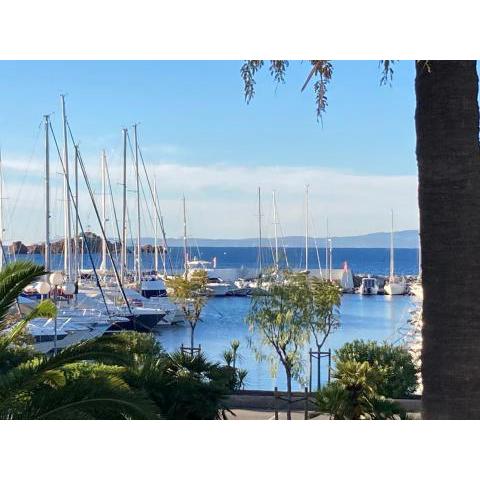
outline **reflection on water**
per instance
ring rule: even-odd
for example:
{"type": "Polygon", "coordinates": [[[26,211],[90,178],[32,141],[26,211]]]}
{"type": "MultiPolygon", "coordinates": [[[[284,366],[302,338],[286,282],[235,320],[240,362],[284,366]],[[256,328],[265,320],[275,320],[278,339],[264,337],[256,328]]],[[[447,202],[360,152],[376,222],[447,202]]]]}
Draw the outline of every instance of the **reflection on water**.
{"type": "MultiPolygon", "coordinates": [[[[238,297],[210,298],[202,313],[202,320],[195,330],[195,343],[202,345],[202,350],[212,361],[222,361],[222,352],[229,347],[230,340],[237,338],[242,343],[239,350],[242,357],[239,366],[248,370],[247,389],[272,389],[275,385],[282,389],[287,385],[283,371],[279,368],[277,379],[271,379],[269,364],[257,362],[252,351],[248,347],[246,339],[250,334],[244,320],[249,308],[250,299],[238,297]]],[[[410,297],[343,295],[340,311],[340,328],[331,335],[325,347],[334,350],[349,341],[356,339],[368,339],[392,342],[398,341],[402,335],[400,330],[404,329],[408,320],[412,302],[410,297]]],[[[190,327],[168,327],[163,329],[157,338],[168,351],[176,350],[182,343],[189,345],[190,327]]],[[[321,372],[322,381],[327,378],[326,359],[321,372]]],[[[305,355],[305,365],[308,366],[308,355],[305,355]]],[[[300,389],[301,385],[295,384],[295,388],[300,389]]]]}

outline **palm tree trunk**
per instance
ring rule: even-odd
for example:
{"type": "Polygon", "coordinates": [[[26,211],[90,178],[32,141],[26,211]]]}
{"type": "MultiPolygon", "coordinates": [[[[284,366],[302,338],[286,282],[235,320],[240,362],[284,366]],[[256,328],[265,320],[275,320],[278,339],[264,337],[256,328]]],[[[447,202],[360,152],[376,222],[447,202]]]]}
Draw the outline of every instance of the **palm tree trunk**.
{"type": "Polygon", "coordinates": [[[422,252],[422,278],[424,291],[422,371],[423,385],[423,417],[427,419],[480,419],[480,303],[477,298],[480,291],[480,172],[478,80],[475,61],[429,61],[416,63],[416,122],[421,244],[422,252]]]}

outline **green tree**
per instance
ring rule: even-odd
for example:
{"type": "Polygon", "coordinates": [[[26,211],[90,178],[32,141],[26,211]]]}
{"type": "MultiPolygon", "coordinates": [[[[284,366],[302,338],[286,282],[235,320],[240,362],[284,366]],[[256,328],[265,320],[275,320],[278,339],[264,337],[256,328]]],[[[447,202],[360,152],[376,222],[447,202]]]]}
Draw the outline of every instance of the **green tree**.
{"type": "Polygon", "coordinates": [[[382,372],[382,378],[378,385],[378,392],[382,395],[389,398],[400,398],[414,393],[417,387],[417,370],[407,349],[401,346],[397,346],[386,343],[380,344],[374,341],[355,340],[352,342],[346,343],[339,349],[335,353],[336,362],[356,361],[361,363],[368,362],[370,366],[374,367],[382,372]]]}
{"type": "MultiPolygon", "coordinates": [[[[480,286],[480,268],[477,247],[480,243],[480,165],[478,79],[476,61],[416,61],[416,112],[415,116],[419,189],[420,229],[422,256],[422,280],[424,292],[423,311],[423,325],[422,374],[423,388],[422,401],[423,419],[457,419],[480,418],[480,382],[475,380],[480,377],[480,345],[477,341],[480,324],[480,306],[476,299],[480,286]],[[459,274],[459,267],[468,268],[468,275],[459,274]]],[[[302,91],[313,78],[318,118],[324,113],[327,105],[326,89],[333,75],[333,64],[327,60],[313,60],[302,91]]],[[[265,63],[260,60],[250,60],[243,65],[241,72],[245,85],[245,97],[248,103],[254,96],[255,74],[265,63]]],[[[288,62],[273,60],[270,64],[271,73],[276,82],[284,82],[288,62]]],[[[391,61],[383,61],[382,84],[391,79],[393,73],[391,61]]]]}
{"type": "Polygon", "coordinates": [[[240,341],[237,339],[233,339],[231,342],[232,361],[232,365],[234,369],[236,369],[237,361],[237,359],[242,359],[239,355],[238,350],[240,346],[240,341]]]}
{"type": "Polygon", "coordinates": [[[169,290],[169,294],[173,301],[180,306],[184,315],[190,326],[191,331],[190,340],[190,347],[193,354],[194,346],[194,331],[200,319],[202,310],[207,300],[206,293],[206,285],[208,281],[207,273],[202,270],[194,270],[187,279],[183,276],[175,276],[166,280],[166,285],[169,290]]]}
{"type": "Polygon", "coordinates": [[[313,277],[309,277],[307,290],[309,307],[309,311],[306,318],[309,325],[318,352],[320,352],[330,334],[340,327],[338,307],[339,308],[341,301],[341,288],[334,282],[323,280],[313,277]]]}
{"type": "Polygon", "coordinates": [[[253,338],[250,339],[250,344],[258,360],[269,360],[271,367],[272,375],[276,375],[278,364],[282,365],[286,375],[288,404],[287,419],[291,419],[292,379],[300,380],[303,369],[302,355],[303,349],[308,342],[310,334],[309,327],[305,319],[308,312],[308,306],[306,300],[306,282],[300,277],[295,275],[287,274],[284,281],[274,281],[268,282],[269,286],[267,294],[257,294],[253,296],[250,308],[246,321],[253,338]],[[270,351],[267,355],[263,350],[263,346],[270,346],[270,351]],[[259,346],[255,342],[254,336],[258,336],[259,346]]]}
{"type": "Polygon", "coordinates": [[[337,420],[384,419],[405,418],[405,412],[394,402],[380,395],[378,391],[378,385],[382,380],[383,373],[378,369],[367,362],[348,361],[337,362],[333,377],[333,382],[321,389],[317,395],[317,407],[319,411],[329,413],[332,418],[337,420]]]}

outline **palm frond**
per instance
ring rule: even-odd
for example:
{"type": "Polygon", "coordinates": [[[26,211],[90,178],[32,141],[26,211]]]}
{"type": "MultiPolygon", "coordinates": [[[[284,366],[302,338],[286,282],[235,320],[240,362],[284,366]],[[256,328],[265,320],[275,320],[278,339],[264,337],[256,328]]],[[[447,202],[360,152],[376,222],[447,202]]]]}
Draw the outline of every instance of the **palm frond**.
{"type": "Polygon", "coordinates": [[[31,320],[35,318],[52,318],[56,317],[57,313],[57,309],[54,303],[50,300],[44,300],[33,309],[26,317],[22,319],[13,326],[4,337],[4,341],[0,348],[4,348],[8,346],[20,335],[31,320]]]}
{"type": "Polygon", "coordinates": [[[113,374],[102,374],[95,376],[88,374],[73,379],[60,389],[45,388],[37,392],[26,407],[15,412],[16,417],[22,417],[40,419],[76,419],[81,418],[104,419],[121,419],[125,418],[140,419],[153,419],[158,418],[157,410],[153,402],[140,392],[131,390],[120,376],[113,374]]]}
{"type": "Polygon", "coordinates": [[[4,318],[10,309],[14,304],[17,298],[28,285],[43,275],[47,273],[42,266],[29,261],[17,261],[9,264],[0,271],[0,331],[5,328],[4,318]]]}

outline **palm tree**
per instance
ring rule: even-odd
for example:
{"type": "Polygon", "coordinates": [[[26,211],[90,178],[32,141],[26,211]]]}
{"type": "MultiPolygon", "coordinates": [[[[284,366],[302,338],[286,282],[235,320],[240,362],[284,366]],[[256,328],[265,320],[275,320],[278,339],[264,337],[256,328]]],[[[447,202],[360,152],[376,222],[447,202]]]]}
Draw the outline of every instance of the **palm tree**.
{"type": "Polygon", "coordinates": [[[236,366],[237,358],[239,358],[238,350],[240,346],[240,342],[238,339],[234,339],[232,340],[231,341],[232,363],[233,368],[236,369],[236,366]]]}
{"type": "MultiPolygon", "coordinates": [[[[422,252],[422,281],[424,290],[422,371],[423,387],[423,417],[431,419],[456,418],[480,418],[480,345],[477,340],[480,327],[480,307],[476,299],[480,286],[480,259],[477,248],[480,243],[480,170],[478,80],[475,61],[416,61],[416,122],[421,246],[422,252]]],[[[333,67],[328,60],[311,60],[312,66],[303,88],[313,79],[318,116],[322,117],[327,105],[326,89],[332,77],[333,67]]],[[[245,98],[248,103],[254,96],[255,74],[265,63],[260,60],[249,60],[240,71],[245,84],[245,98]]],[[[288,62],[272,60],[270,71],[276,82],[284,82],[285,72],[288,62]]],[[[393,73],[391,61],[383,61],[383,84],[391,79],[393,73]]]]}
{"type": "Polygon", "coordinates": [[[317,407],[319,411],[329,413],[331,418],[339,420],[346,419],[354,420],[367,419],[385,419],[406,418],[406,413],[401,407],[391,400],[387,399],[378,393],[378,385],[382,382],[383,372],[366,362],[359,362],[352,360],[338,361],[333,375],[334,381],[320,390],[317,395],[317,407]]]}
{"type": "Polygon", "coordinates": [[[480,244],[480,164],[479,131],[478,80],[475,61],[419,61],[416,66],[416,120],[421,244],[422,252],[422,281],[424,290],[422,371],[423,387],[423,417],[430,419],[454,418],[461,419],[480,419],[480,346],[478,339],[480,328],[480,306],[476,300],[480,287],[480,257],[477,249],[480,244]]]}
{"type": "Polygon", "coordinates": [[[50,318],[56,315],[56,306],[49,300],[43,301],[26,317],[18,320],[13,326],[7,321],[7,315],[14,305],[18,296],[27,285],[46,273],[42,267],[29,262],[15,262],[5,267],[0,273],[0,419],[52,419],[75,418],[155,418],[156,409],[151,401],[139,391],[133,391],[122,378],[124,371],[133,361],[129,349],[129,339],[123,336],[103,337],[85,342],[66,348],[53,357],[37,354],[29,347],[16,345],[16,341],[32,318],[45,316],[50,318]],[[102,362],[111,364],[105,366],[102,362]]]}
{"type": "Polygon", "coordinates": [[[193,356],[181,351],[168,354],[154,346],[157,342],[151,337],[152,348],[145,350],[143,354],[136,355],[134,364],[126,370],[124,377],[132,388],[145,391],[156,405],[162,417],[168,419],[218,419],[225,418],[225,413],[228,409],[225,402],[227,395],[231,393],[235,386],[235,378],[231,368],[215,363],[209,362],[201,352],[193,356]]]}

